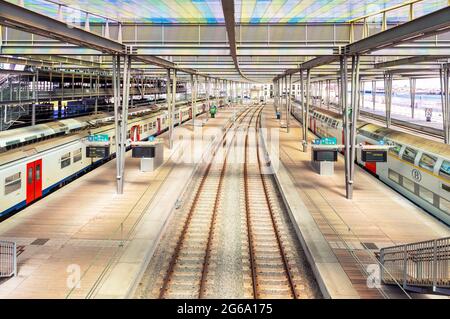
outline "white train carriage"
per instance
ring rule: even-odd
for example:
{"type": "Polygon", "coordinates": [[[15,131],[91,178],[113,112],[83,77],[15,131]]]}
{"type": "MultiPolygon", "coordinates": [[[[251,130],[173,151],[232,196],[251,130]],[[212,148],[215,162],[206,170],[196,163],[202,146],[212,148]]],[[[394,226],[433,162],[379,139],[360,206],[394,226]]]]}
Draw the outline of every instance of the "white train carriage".
{"type": "Polygon", "coordinates": [[[361,156],[357,156],[357,163],[376,175],[380,179],[412,201],[446,223],[450,225],[450,146],[420,137],[372,124],[364,124],[358,127],[357,143],[370,144],[377,144],[381,141],[395,146],[389,150],[386,163],[365,163],[361,161],[361,156]]]}
{"type": "MultiPolygon", "coordinates": [[[[24,207],[82,174],[112,157],[115,151],[115,132],[113,124],[107,124],[100,127],[80,131],[53,139],[49,139],[32,145],[11,150],[0,154],[0,194],[2,194],[0,205],[0,219],[24,207]],[[110,156],[106,158],[86,158],[86,147],[83,141],[88,135],[101,134],[108,135],[110,142],[110,156]]],[[[131,117],[128,122],[128,140],[143,140],[153,135],[158,135],[168,129],[167,111],[161,111],[148,115],[131,117]]],[[[178,102],[178,116],[173,124],[177,125],[191,118],[191,107],[184,102],[178,102]]],[[[38,134],[33,128],[31,134],[38,134]]]]}
{"type": "MultiPolygon", "coordinates": [[[[377,144],[382,143],[395,145],[388,151],[387,162],[368,163],[361,161],[361,150],[357,151],[356,162],[381,180],[442,221],[450,226],[450,146],[410,134],[361,121],[358,121],[356,142],[364,144],[377,144]]],[[[344,143],[343,129],[341,115],[328,110],[317,109],[310,112],[310,130],[320,137],[336,137],[338,145],[344,143]]],[[[301,119],[301,114],[298,108],[294,114],[297,119],[301,119]]]]}

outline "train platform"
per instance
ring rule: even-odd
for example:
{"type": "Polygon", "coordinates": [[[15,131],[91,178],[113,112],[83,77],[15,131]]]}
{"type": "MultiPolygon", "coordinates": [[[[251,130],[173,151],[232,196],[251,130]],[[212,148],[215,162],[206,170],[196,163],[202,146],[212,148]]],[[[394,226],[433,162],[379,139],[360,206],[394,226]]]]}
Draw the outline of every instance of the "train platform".
{"type": "MultiPolygon", "coordinates": [[[[180,162],[180,156],[190,150],[188,140],[176,140],[172,152],[168,148],[168,133],[160,135],[165,141],[164,165],[152,172],[140,172],[138,159],[131,158],[131,152],[127,152],[124,194],[117,196],[115,176],[116,161],[112,160],[90,172],[14,215],[0,224],[0,239],[17,242],[18,247],[18,276],[0,280],[0,298],[124,298],[128,296],[142,273],[169,216],[196,168],[196,162],[180,162]]],[[[197,118],[196,123],[203,123],[203,135],[209,128],[214,132],[227,126],[232,120],[239,108],[220,109],[215,119],[206,120],[204,115],[197,118]]],[[[215,139],[204,138],[198,141],[205,151],[215,143],[215,139]]],[[[191,132],[199,127],[190,121],[183,124],[185,132],[191,132]]]]}
{"type": "MultiPolygon", "coordinates": [[[[355,183],[353,200],[346,200],[345,195],[344,160],[341,156],[336,163],[333,176],[321,176],[314,171],[310,163],[311,159],[310,148],[307,153],[301,151],[302,132],[299,123],[291,116],[289,133],[284,127],[279,130],[279,167],[274,175],[285,202],[289,208],[290,215],[319,284],[325,297],[340,298],[381,298],[385,297],[408,298],[400,288],[383,288],[370,284],[375,275],[373,265],[377,265],[376,253],[384,247],[450,236],[449,228],[358,166],[355,169],[355,183]]],[[[272,105],[266,105],[261,126],[269,129],[281,127],[276,117],[272,105]]],[[[307,140],[311,141],[315,136],[310,132],[307,140]]]]}

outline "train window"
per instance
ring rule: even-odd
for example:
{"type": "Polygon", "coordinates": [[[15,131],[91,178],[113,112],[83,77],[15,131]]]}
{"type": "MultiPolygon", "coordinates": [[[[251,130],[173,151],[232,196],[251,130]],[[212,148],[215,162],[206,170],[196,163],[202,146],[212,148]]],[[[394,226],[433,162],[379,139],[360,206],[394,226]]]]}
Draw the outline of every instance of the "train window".
{"type": "Polygon", "coordinates": [[[406,147],[404,153],[403,151],[402,159],[406,161],[414,164],[416,155],[417,155],[417,151],[409,147],[406,147]]]}
{"type": "Polygon", "coordinates": [[[395,154],[395,155],[399,155],[400,151],[402,147],[402,145],[394,142],[392,141],[388,141],[388,144],[394,147],[389,148],[389,152],[395,154]]]}
{"type": "Polygon", "coordinates": [[[390,169],[389,168],[388,175],[389,179],[399,184],[400,184],[400,175],[394,171],[390,169]]]}
{"type": "Polygon", "coordinates": [[[419,185],[419,196],[426,201],[432,204],[433,204],[433,200],[434,194],[429,190],[419,185]]]}
{"type": "Polygon", "coordinates": [[[5,178],[5,195],[7,195],[21,188],[21,171],[10,176],[5,178]]]}
{"type": "Polygon", "coordinates": [[[80,148],[76,150],[73,153],[73,163],[80,161],[82,158],[82,149],[80,148]]]}
{"type": "Polygon", "coordinates": [[[415,183],[411,180],[403,176],[402,181],[402,186],[413,193],[415,193],[415,183]]]}
{"type": "Polygon", "coordinates": [[[439,199],[439,209],[443,211],[448,214],[450,214],[450,202],[447,200],[441,197],[439,199]]]}
{"type": "Polygon", "coordinates": [[[447,184],[442,184],[441,187],[442,189],[448,192],[450,192],[450,186],[446,185],[447,184]]]}
{"type": "Polygon", "coordinates": [[[448,161],[444,160],[439,171],[439,175],[445,177],[445,178],[450,179],[450,161],[448,161]]]}
{"type": "Polygon", "coordinates": [[[430,171],[433,171],[435,163],[436,163],[437,159],[435,156],[433,156],[423,153],[419,162],[419,166],[426,169],[430,171]]]}
{"type": "Polygon", "coordinates": [[[61,157],[60,161],[61,169],[66,167],[70,165],[71,163],[71,156],[70,152],[65,154],[61,157]]]}
{"type": "Polygon", "coordinates": [[[35,175],[36,181],[39,181],[41,178],[41,165],[39,164],[36,165],[36,170],[35,175]]]}

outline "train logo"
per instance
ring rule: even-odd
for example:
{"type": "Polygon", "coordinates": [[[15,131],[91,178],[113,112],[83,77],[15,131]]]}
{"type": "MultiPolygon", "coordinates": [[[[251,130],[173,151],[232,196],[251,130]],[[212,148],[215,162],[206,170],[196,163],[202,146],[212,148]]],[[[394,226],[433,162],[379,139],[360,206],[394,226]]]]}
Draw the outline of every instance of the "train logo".
{"type": "Polygon", "coordinates": [[[422,176],[419,170],[415,169],[413,169],[411,173],[412,176],[415,181],[420,182],[422,178],[422,176]]]}

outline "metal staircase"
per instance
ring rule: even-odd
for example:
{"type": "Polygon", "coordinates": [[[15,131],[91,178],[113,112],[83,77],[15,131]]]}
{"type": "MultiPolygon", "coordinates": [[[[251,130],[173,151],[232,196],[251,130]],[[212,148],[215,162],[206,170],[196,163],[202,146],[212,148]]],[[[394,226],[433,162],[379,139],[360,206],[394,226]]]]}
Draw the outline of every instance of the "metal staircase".
{"type": "MultiPolygon", "coordinates": [[[[0,131],[6,130],[12,125],[23,115],[28,114],[28,109],[27,109],[19,103],[14,103],[13,101],[9,101],[11,96],[14,92],[14,86],[17,85],[18,77],[13,75],[7,74],[0,74],[0,131]]],[[[18,94],[22,94],[19,89],[19,93],[13,94],[16,99],[18,94]]]]}

